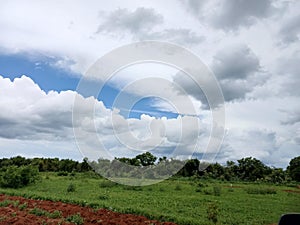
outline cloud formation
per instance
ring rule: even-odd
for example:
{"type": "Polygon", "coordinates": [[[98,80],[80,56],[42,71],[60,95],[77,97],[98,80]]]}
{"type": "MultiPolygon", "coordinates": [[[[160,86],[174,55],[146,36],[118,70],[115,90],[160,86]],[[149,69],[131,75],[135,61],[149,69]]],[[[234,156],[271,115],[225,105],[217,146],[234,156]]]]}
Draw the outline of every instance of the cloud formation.
{"type": "Polygon", "coordinates": [[[115,32],[119,30],[123,31],[127,31],[133,34],[143,32],[147,32],[157,25],[163,22],[163,16],[155,12],[154,8],[148,8],[140,7],[133,11],[129,11],[128,9],[120,8],[112,12],[107,16],[105,18],[101,25],[98,28],[97,33],[102,32],[106,32],[111,33],[115,32]]]}

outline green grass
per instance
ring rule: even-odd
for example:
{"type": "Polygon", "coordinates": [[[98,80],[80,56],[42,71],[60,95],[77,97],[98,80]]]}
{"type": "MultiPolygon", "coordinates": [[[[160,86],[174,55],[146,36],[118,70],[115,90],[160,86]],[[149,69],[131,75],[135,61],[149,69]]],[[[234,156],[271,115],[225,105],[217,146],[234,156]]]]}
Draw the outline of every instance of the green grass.
{"type": "Polygon", "coordinates": [[[285,213],[292,212],[300,212],[300,193],[287,193],[283,191],[284,189],[297,190],[297,188],[262,184],[249,184],[245,183],[233,184],[233,186],[237,185],[241,188],[226,188],[230,184],[214,181],[205,181],[197,182],[186,179],[171,179],[154,185],[141,187],[130,187],[116,184],[101,178],[91,177],[84,174],[77,174],[73,177],[67,176],[58,176],[53,173],[45,173],[40,181],[33,185],[19,189],[6,189],[0,188],[1,193],[16,195],[32,198],[50,200],[56,200],[83,205],[87,205],[97,208],[102,207],[116,211],[135,214],[144,215],[152,219],[156,219],[164,221],[173,221],[179,224],[186,225],[210,224],[207,213],[207,208],[213,203],[218,205],[218,224],[269,224],[277,222],[280,216],[285,213]],[[66,191],[71,182],[77,188],[72,192],[66,191]]]}

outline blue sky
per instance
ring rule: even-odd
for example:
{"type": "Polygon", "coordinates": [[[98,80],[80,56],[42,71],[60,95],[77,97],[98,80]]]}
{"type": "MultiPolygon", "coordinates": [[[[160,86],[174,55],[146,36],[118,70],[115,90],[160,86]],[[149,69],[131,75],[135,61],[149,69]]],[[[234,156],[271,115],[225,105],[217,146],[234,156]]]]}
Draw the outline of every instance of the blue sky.
{"type": "MultiPolygon", "coordinates": [[[[78,74],[66,69],[59,68],[52,65],[58,60],[54,58],[41,57],[35,56],[36,57],[31,57],[25,54],[16,54],[12,55],[0,55],[0,65],[2,77],[12,80],[19,78],[23,75],[30,77],[44,92],[55,91],[60,92],[62,91],[71,90],[75,91],[82,75],[78,74]]],[[[163,111],[151,106],[151,102],[155,98],[147,97],[137,102],[132,109],[128,109],[125,107],[120,106],[122,115],[131,118],[139,118],[144,112],[154,117],[162,117],[173,118],[179,115],[175,113],[163,111]]],[[[121,92],[116,87],[112,87],[112,85],[105,84],[100,92],[98,96],[93,96],[102,101],[107,108],[112,108],[115,98],[121,92]]],[[[90,97],[85,94],[85,97],[90,97]]],[[[129,93],[127,98],[130,98],[129,93]]]]}
{"type": "MultiPolygon", "coordinates": [[[[290,159],[300,154],[300,108],[299,77],[300,46],[299,1],[253,0],[250,8],[248,1],[225,1],[221,0],[201,1],[112,1],[108,4],[94,0],[87,3],[80,1],[47,1],[43,2],[11,0],[0,3],[0,139],[0,153],[7,158],[14,155],[71,158],[81,160],[84,156],[97,157],[105,151],[116,157],[120,157],[150,150],[155,154],[171,156],[170,149],[176,149],[177,158],[189,158],[193,155],[200,157],[212,154],[213,160],[221,163],[250,156],[258,158],[267,164],[277,167],[286,167],[290,159]],[[161,41],[176,44],[198,56],[214,75],[223,93],[226,118],[226,126],[215,126],[219,131],[218,136],[224,135],[223,144],[207,153],[207,144],[211,137],[212,117],[202,90],[192,82],[189,76],[170,66],[159,63],[142,63],[126,67],[116,73],[109,82],[105,82],[102,92],[95,98],[89,98],[89,93],[94,93],[102,78],[87,77],[87,87],[84,94],[77,90],[77,85],[88,69],[102,56],[121,46],[145,40],[161,41]],[[117,104],[113,103],[120,94],[124,99],[117,104]],[[189,101],[193,106],[193,112],[186,106],[189,101]],[[56,12],[50,18],[48,11],[56,12]],[[135,104],[129,105],[130,100],[136,100],[135,104]]],[[[130,52],[123,57],[131,57],[130,52]]]]}

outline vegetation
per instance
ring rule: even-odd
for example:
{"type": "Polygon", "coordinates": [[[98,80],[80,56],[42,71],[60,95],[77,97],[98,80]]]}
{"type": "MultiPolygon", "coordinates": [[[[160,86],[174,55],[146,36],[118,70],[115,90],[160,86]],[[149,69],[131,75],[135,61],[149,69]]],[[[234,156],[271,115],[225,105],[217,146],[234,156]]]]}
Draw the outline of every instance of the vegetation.
{"type": "Polygon", "coordinates": [[[0,188],[0,193],[15,195],[43,200],[61,201],[96,208],[105,208],[124,213],[130,213],[147,216],[151,219],[156,219],[164,221],[173,221],[182,225],[197,225],[213,223],[213,217],[217,216],[217,224],[271,224],[277,222],[281,214],[289,212],[299,212],[300,206],[300,198],[299,189],[293,183],[276,185],[261,181],[249,182],[239,181],[235,182],[221,181],[213,179],[199,178],[194,177],[186,178],[172,178],[151,186],[133,187],[126,186],[114,183],[98,176],[95,176],[89,172],[83,173],[75,173],[75,175],[59,176],[53,172],[42,172],[40,181],[28,186],[19,189],[7,188],[0,188]],[[76,191],[68,194],[67,189],[71,181],[76,187],[76,191]],[[218,205],[215,214],[210,203],[218,205]],[[209,213],[212,219],[208,219],[208,208],[210,207],[209,213]]]}
{"type": "Polygon", "coordinates": [[[290,162],[288,168],[288,172],[291,178],[296,181],[300,182],[300,156],[293,158],[290,162]]]}
{"type": "Polygon", "coordinates": [[[2,172],[3,171],[0,175],[0,187],[13,188],[20,188],[35,182],[38,178],[38,172],[37,168],[34,167],[29,165],[25,166],[21,166],[19,167],[12,165],[14,166],[9,166],[5,168],[2,168],[2,172]]]}
{"type": "Polygon", "coordinates": [[[73,223],[77,225],[83,224],[84,222],[84,221],[80,214],[75,214],[73,215],[72,215],[66,218],[66,221],[69,222],[73,223]]]}
{"type": "MultiPolygon", "coordinates": [[[[258,160],[250,157],[239,160],[235,162],[230,161],[225,165],[200,163],[198,159],[187,160],[185,165],[176,175],[169,179],[151,186],[131,187],[118,184],[103,178],[96,173],[88,165],[86,159],[81,163],[70,160],[42,159],[27,159],[20,157],[0,160],[0,193],[16,195],[44,200],[60,201],[90,206],[94,208],[105,208],[125,213],[130,213],[147,216],[151,219],[156,219],[164,221],[173,221],[181,225],[220,224],[270,224],[276,222],[282,214],[289,212],[299,212],[300,206],[300,197],[297,180],[298,158],[292,159],[287,170],[267,167],[258,160]],[[42,171],[38,172],[41,167],[42,171]]],[[[151,157],[148,153],[142,161],[140,156],[133,160],[121,159],[128,165],[132,163],[138,168],[151,168],[168,164],[173,159],[160,158],[156,163],[156,157],[151,157]]],[[[31,209],[31,213],[38,214],[44,214],[50,217],[57,218],[61,216],[59,212],[46,213],[37,208],[31,209]]],[[[65,219],[76,224],[83,224],[82,216],[76,214],[65,219]]],[[[0,205],[17,204],[9,201],[3,201],[0,205]]],[[[28,205],[17,205],[25,211],[28,205]]],[[[157,175],[155,170],[150,179],[155,179],[157,175]]],[[[127,171],[120,169],[120,176],[127,171]]],[[[111,162],[107,161],[104,163],[116,163],[117,159],[111,162]]]]}
{"type": "Polygon", "coordinates": [[[65,176],[77,172],[99,171],[108,177],[113,175],[119,177],[144,177],[150,179],[162,178],[163,176],[168,177],[172,175],[176,172],[176,177],[195,177],[209,179],[217,179],[225,181],[263,181],[271,183],[287,183],[293,180],[300,182],[300,156],[291,160],[287,170],[280,168],[272,168],[265,165],[257,159],[250,157],[240,159],[235,162],[230,160],[224,165],[217,163],[210,164],[194,159],[183,161],[172,159],[168,159],[164,157],[158,159],[150,153],[146,152],[133,158],[117,158],[112,161],[100,159],[96,163],[95,161],[89,162],[86,157],[82,162],[77,162],[69,159],[47,158],[37,158],[29,159],[19,156],[16,157],[0,159],[0,174],[1,178],[0,183],[1,187],[13,187],[17,188],[27,185],[36,181],[36,168],[40,172],[58,172],[58,176],[65,176]],[[116,168],[114,175],[109,168],[116,168]],[[125,165],[131,166],[130,168],[125,165]]]}

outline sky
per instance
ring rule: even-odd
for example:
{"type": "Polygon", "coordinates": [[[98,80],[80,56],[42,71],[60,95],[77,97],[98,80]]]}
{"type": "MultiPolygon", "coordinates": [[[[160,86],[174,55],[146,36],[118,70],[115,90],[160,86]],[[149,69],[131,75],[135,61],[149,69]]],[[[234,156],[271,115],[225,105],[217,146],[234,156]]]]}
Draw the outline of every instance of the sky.
{"type": "MultiPolygon", "coordinates": [[[[99,157],[104,149],[112,157],[130,157],[150,150],[154,155],[181,158],[201,157],[205,154],[213,155],[213,161],[221,163],[251,156],[270,166],[285,168],[291,159],[300,155],[300,40],[300,2],[295,0],[182,0],[148,1],[138,0],[87,1],[65,0],[37,1],[5,0],[0,3],[0,157],[9,157],[20,155],[27,157],[55,157],[81,160],[92,151],[99,157]],[[80,92],[77,87],[89,68],[100,58],[116,48],[136,42],[149,40],[168,42],[183,47],[197,56],[215,76],[223,93],[226,123],[220,130],[224,137],[221,146],[206,152],[207,144],[211,138],[212,119],[205,95],[180,69],[161,63],[145,62],[127,66],[116,72],[110,80],[102,84],[103,88],[98,95],[80,92]],[[175,108],[186,103],[186,96],[194,107],[194,112],[175,108]],[[79,119],[74,121],[74,100],[81,103],[77,109],[79,119]],[[95,127],[98,140],[94,140],[95,132],[89,129],[91,124],[95,127]],[[116,104],[115,100],[121,95],[125,100],[116,104]],[[133,105],[129,105],[130,99],[139,99],[133,105]],[[91,106],[94,110],[92,117],[87,111],[91,106]],[[80,130],[80,138],[75,135],[74,130],[80,130]]],[[[103,82],[100,78],[87,77],[91,90],[97,82],[103,82]]]]}

